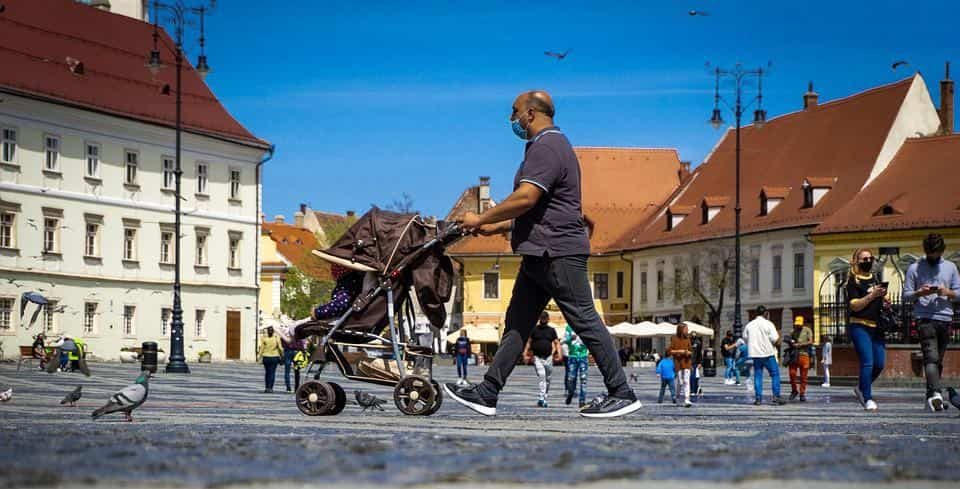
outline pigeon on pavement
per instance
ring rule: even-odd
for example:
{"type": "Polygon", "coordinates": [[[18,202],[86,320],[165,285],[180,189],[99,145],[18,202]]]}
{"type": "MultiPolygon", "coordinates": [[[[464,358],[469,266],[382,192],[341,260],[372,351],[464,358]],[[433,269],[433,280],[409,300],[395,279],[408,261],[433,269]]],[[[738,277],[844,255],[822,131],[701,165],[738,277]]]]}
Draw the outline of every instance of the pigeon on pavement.
{"type": "Polygon", "coordinates": [[[0,402],[7,402],[11,400],[12,398],[13,393],[13,389],[11,388],[3,392],[0,392],[0,402]]]}
{"type": "Polygon", "coordinates": [[[81,398],[81,394],[82,386],[78,384],[75,389],[69,393],[61,400],[60,404],[63,405],[68,404],[72,407],[76,407],[76,402],[81,398]]]}
{"type": "Polygon", "coordinates": [[[952,387],[947,388],[948,393],[948,397],[949,403],[959,410],[960,410],[960,395],[956,390],[956,389],[952,387]]]}
{"type": "Polygon", "coordinates": [[[366,412],[367,410],[372,408],[384,411],[382,405],[386,403],[386,400],[378,398],[374,395],[356,390],[355,393],[355,397],[358,404],[363,408],[362,412],[366,412]]]}
{"type": "Polygon", "coordinates": [[[150,374],[149,370],[144,370],[136,380],[135,384],[131,385],[112,395],[106,404],[92,413],[92,418],[96,419],[107,414],[118,412],[124,413],[128,422],[133,421],[132,412],[146,401],[149,390],[149,385],[148,385],[150,374]]]}

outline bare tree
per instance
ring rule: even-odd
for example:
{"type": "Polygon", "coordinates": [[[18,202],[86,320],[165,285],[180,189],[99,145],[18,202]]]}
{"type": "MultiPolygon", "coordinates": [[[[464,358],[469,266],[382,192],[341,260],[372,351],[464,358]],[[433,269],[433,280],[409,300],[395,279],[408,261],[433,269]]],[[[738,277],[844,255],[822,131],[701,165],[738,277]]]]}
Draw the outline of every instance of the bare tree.
{"type": "Polygon", "coordinates": [[[384,206],[385,209],[396,212],[408,214],[413,213],[419,213],[414,207],[414,201],[411,195],[403,191],[400,198],[394,199],[391,203],[384,206]]]}
{"type": "MultiPolygon", "coordinates": [[[[670,285],[675,302],[681,304],[697,304],[703,306],[707,315],[707,324],[716,331],[715,338],[719,338],[722,316],[727,296],[734,285],[733,274],[735,266],[735,250],[733,243],[725,240],[699,249],[680,261],[674,263],[675,275],[670,285]]],[[[742,260],[740,273],[744,273],[745,267],[742,260]]]]}

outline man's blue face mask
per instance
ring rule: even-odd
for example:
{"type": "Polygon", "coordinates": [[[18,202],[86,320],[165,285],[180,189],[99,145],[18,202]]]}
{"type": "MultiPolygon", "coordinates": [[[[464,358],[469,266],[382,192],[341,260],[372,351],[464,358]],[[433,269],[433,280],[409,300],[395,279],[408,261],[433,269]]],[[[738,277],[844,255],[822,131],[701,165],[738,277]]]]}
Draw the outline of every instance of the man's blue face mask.
{"type": "Polygon", "coordinates": [[[510,120],[512,129],[515,135],[520,138],[524,140],[528,140],[528,134],[527,130],[522,127],[519,120],[520,119],[510,120]]]}

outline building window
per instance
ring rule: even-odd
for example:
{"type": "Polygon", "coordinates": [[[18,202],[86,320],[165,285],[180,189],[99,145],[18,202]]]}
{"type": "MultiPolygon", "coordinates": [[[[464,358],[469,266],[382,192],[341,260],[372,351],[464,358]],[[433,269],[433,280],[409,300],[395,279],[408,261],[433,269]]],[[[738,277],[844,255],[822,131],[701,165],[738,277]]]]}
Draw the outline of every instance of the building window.
{"type": "Polygon", "coordinates": [[[0,248],[5,248],[12,249],[16,247],[16,236],[15,232],[16,216],[13,212],[0,212],[0,248]]]}
{"type": "Polygon", "coordinates": [[[229,240],[228,260],[229,268],[236,269],[240,269],[240,246],[241,240],[240,236],[234,235],[230,235],[229,240]]]}
{"type": "Polygon", "coordinates": [[[782,288],[782,255],[774,255],[772,258],[772,290],[776,291],[780,291],[782,288]]]}
{"type": "Polygon", "coordinates": [[[57,320],[56,316],[57,312],[58,301],[52,300],[48,300],[47,304],[43,306],[43,326],[44,332],[49,333],[57,331],[57,320]]]}
{"type": "Polygon", "coordinates": [[[59,227],[60,229],[59,219],[52,217],[44,217],[44,224],[43,247],[43,252],[48,253],[55,253],[59,252],[59,227]]]}
{"type": "Polygon", "coordinates": [[[161,330],[160,334],[163,338],[168,335],[172,314],[172,310],[169,308],[161,308],[161,330]]]}
{"type": "Polygon", "coordinates": [[[683,297],[682,280],[682,270],[678,267],[674,267],[674,288],[673,293],[675,303],[681,303],[683,297]]]}
{"type": "Polygon", "coordinates": [[[241,174],[240,170],[232,169],[230,171],[230,199],[239,200],[240,198],[240,192],[241,174]]]}
{"type": "Polygon", "coordinates": [[[640,275],[640,294],[641,302],[645,304],[648,300],[648,285],[647,272],[643,270],[640,275]]]}
{"type": "Polygon", "coordinates": [[[138,174],[138,167],[139,155],[136,151],[125,151],[125,184],[130,185],[137,185],[138,174]]]}
{"type": "Polygon", "coordinates": [[[122,325],[122,329],[123,335],[127,336],[131,336],[135,334],[135,313],[136,307],[132,305],[125,305],[123,310],[122,325]]]}
{"type": "Polygon", "coordinates": [[[169,231],[161,231],[160,256],[160,263],[168,264],[172,262],[173,232],[169,231]]]}
{"type": "Polygon", "coordinates": [[[162,157],[163,189],[171,190],[175,189],[175,161],[172,157],[162,157]]]}
{"type": "Polygon", "coordinates": [[[616,298],[623,298],[624,290],[624,272],[618,271],[616,274],[616,298]]]}
{"type": "Polygon", "coordinates": [[[751,293],[759,293],[760,285],[760,260],[757,258],[752,258],[750,264],[751,272],[751,293]]]}
{"type": "Polygon", "coordinates": [[[96,331],[96,320],[98,304],[94,302],[86,302],[84,306],[83,329],[83,333],[88,334],[94,334],[96,331]]]}
{"type": "Polygon", "coordinates": [[[100,239],[99,235],[100,231],[100,224],[91,222],[87,222],[86,225],[84,255],[90,257],[99,257],[100,245],[100,239]]]}
{"type": "Polygon", "coordinates": [[[594,273],[594,298],[597,299],[604,300],[608,299],[608,273],[594,273]]]}
{"type": "Polygon", "coordinates": [[[657,270],[656,298],[658,302],[663,302],[664,282],[664,272],[661,270],[657,270]]]}
{"type": "Polygon", "coordinates": [[[100,174],[100,146],[94,143],[88,143],[85,145],[86,159],[86,177],[99,178],[100,174]]]}
{"type": "Polygon", "coordinates": [[[128,228],[130,227],[124,229],[124,237],[123,260],[136,261],[137,259],[137,232],[136,228],[128,228]]]}
{"type": "Polygon", "coordinates": [[[13,128],[3,128],[0,132],[0,161],[11,163],[16,163],[17,137],[17,130],[13,128]]]}
{"type": "Polygon", "coordinates": [[[13,316],[14,298],[1,297],[0,300],[0,331],[12,331],[13,327],[13,316]]]}
{"type": "Polygon", "coordinates": [[[44,138],[45,162],[44,169],[48,171],[59,171],[60,138],[52,135],[46,135],[44,138]]]}
{"type": "Polygon", "coordinates": [[[207,243],[208,235],[199,232],[196,236],[196,243],[195,266],[207,266],[208,262],[207,251],[207,243]]]}
{"type": "Polygon", "coordinates": [[[696,291],[700,290],[701,281],[700,280],[700,269],[699,265],[693,265],[691,272],[692,290],[696,291]]]}
{"type": "Polygon", "coordinates": [[[499,272],[484,272],[483,276],[484,290],[484,299],[499,299],[499,272]]]}
{"type": "Polygon", "coordinates": [[[794,254],[794,289],[805,289],[805,256],[803,252],[794,254]]]}
{"type": "Polygon", "coordinates": [[[199,194],[207,194],[208,172],[208,165],[205,163],[197,163],[197,187],[196,192],[199,194]]]}
{"type": "Polygon", "coordinates": [[[205,310],[201,309],[197,309],[195,312],[195,328],[194,332],[196,337],[201,338],[205,337],[204,318],[205,320],[205,310]]]}

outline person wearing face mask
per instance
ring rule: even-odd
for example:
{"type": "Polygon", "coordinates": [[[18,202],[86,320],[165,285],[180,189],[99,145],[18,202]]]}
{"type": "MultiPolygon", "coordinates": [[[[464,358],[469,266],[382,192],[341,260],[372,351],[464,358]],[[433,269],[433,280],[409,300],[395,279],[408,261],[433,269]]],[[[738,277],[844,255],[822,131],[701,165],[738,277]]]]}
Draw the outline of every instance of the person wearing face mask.
{"type": "Polygon", "coordinates": [[[443,385],[447,394],[458,402],[483,415],[495,416],[497,400],[541,313],[551,298],[555,301],[567,322],[592,354],[603,376],[608,393],[581,407],[579,414],[585,417],[608,418],[629,414],[642,407],[628,383],[611,337],[595,308],[587,275],[587,261],[590,251],[588,224],[582,211],[580,166],[569,140],[554,124],[554,104],[545,91],[529,91],[518,96],[513,103],[510,123],[513,133],[525,142],[524,158],[515,176],[513,192],[504,201],[480,214],[468,212],[459,221],[464,230],[483,235],[493,235],[511,231],[512,250],[523,257],[505,319],[505,328],[499,348],[481,383],[467,387],[451,383],[443,385]]]}
{"type": "Polygon", "coordinates": [[[872,384],[882,373],[885,363],[886,352],[883,334],[877,328],[887,290],[873,272],[874,258],[871,251],[866,249],[857,249],[852,256],[852,267],[847,278],[846,293],[849,309],[848,334],[852,341],[859,360],[859,382],[853,393],[866,411],[875,411],[879,408],[872,395],[872,384]]]}
{"type": "Polygon", "coordinates": [[[922,241],[926,259],[911,264],[907,271],[903,292],[904,299],[913,302],[913,317],[917,321],[926,380],[926,402],[928,409],[935,412],[946,410],[948,405],[942,398],[941,389],[941,380],[944,358],[949,341],[950,328],[953,317],[953,303],[960,293],[960,275],[955,263],[941,259],[946,247],[943,238],[940,234],[931,233],[922,241]]]}

